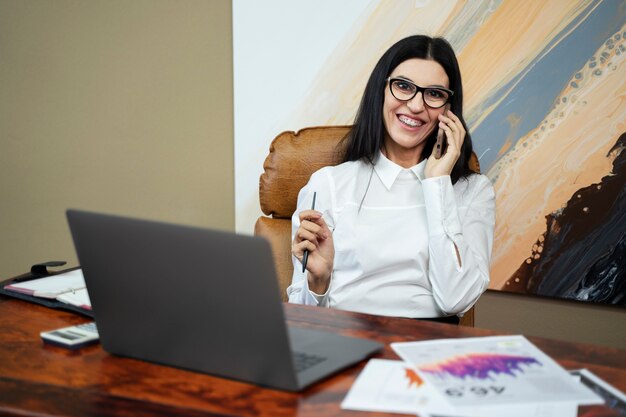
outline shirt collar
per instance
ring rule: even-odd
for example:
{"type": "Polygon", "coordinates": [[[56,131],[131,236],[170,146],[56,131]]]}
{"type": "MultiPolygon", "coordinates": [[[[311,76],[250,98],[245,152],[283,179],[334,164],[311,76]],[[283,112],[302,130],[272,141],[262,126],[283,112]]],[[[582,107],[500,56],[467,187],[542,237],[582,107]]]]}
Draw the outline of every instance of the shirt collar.
{"type": "MultiPolygon", "coordinates": [[[[380,151],[374,164],[374,168],[378,176],[385,187],[389,190],[399,175],[404,169],[404,168],[391,161],[380,151]]],[[[424,179],[424,171],[426,163],[426,159],[409,169],[420,181],[424,179]]]]}

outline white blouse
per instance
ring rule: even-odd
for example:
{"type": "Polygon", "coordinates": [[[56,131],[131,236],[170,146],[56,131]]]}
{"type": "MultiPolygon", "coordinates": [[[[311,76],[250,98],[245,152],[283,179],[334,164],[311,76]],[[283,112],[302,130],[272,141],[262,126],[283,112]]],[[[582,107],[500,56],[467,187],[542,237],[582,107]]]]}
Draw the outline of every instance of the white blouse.
{"type": "Polygon", "coordinates": [[[477,174],[459,180],[453,187],[449,175],[424,179],[425,161],[407,170],[397,165],[380,153],[374,166],[362,161],[347,162],[337,166],[323,168],[313,174],[309,182],[299,193],[297,208],[292,218],[292,239],[300,224],[298,213],[311,207],[313,192],[317,192],[316,207],[332,230],[335,250],[334,267],[329,287],[325,294],[319,295],[309,290],[306,276],[299,261],[293,256],[294,270],[292,283],[287,290],[289,302],[321,306],[387,316],[427,318],[465,313],[486,289],[489,282],[489,267],[495,223],[495,197],[492,185],[486,176],[477,174]],[[455,245],[460,257],[459,264],[455,245]]]}

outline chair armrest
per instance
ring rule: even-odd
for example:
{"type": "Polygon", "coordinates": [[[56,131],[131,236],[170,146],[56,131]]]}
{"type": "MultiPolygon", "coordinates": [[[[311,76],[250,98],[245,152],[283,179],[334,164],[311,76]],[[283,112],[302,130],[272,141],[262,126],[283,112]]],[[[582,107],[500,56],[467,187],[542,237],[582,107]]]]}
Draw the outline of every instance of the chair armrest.
{"type": "Polygon", "coordinates": [[[263,216],[259,217],[255,225],[254,234],[266,238],[269,242],[271,247],[278,280],[281,297],[282,301],[287,301],[286,289],[291,283],[293,272],[293,268],[291,250],[291,219],[276,219],[263,216]]]}

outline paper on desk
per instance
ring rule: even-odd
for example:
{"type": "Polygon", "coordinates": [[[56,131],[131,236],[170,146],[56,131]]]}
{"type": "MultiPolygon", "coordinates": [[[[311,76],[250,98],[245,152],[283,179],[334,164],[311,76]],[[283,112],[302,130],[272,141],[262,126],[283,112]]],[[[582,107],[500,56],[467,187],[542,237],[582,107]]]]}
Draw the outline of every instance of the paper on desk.
{"type": "Polygon", "coordinates": [[[452,409],[449,405],[431,386],[424,384],[412,368],[402,361],[397,361],[378,359],[370,359],[357,378],[341,405],[343,409],[413,414],[420,411],[420,417],[426,417],[429,411],[446,411],[452,409]]]}
{"type": "Polygon", "coordinates": [[[90,299],[86,288],[73,291],[64,293],[55,298],[56,299],[67,304],[73,305],[87,310],[92,310],[90,299]]]}
{"type": "Polygon", "coordinates": [[[60,274],[12,284],[4,287],[5,289],[17,292],[38,297],[55,299],[60,294],[73,291],[80,289],[85,288],[85,284],[82,269],[75,270],[60,274]]]}
{"type": "Polygon", "coordinates": [[[522,336],[494,336],[483,337],[435,340],[390,344],[400,357],[417,368],[419,375],[432,384],[456,409],[472,411],[478,406],[517,405],[544,403],[603,404],[602,399],[586,387],[573,381],[570,375],[553,360],[522,336]]]}
{"type": "Polygon", "coordinates": [[[451,406],[449,402],[439,394],[435,388],[426,381],[420,379],[405,362],[389,360],[371,359],[356,380],[341,405],[343,409],[397,413],[417,415],[421,417],[500,417],[504,416],[511,417],[575,417],[577,413],[577,403],[552,403],[506,406],[481,406],[470,409],[458,410],[451,406]]]}

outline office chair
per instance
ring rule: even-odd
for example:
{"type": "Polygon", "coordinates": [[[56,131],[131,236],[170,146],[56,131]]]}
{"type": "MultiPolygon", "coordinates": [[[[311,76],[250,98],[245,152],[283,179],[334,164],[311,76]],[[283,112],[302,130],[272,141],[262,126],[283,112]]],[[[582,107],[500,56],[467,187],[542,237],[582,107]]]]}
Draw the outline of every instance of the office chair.
{"type": "MultiPolygon", "coordinates": [[[[260,206],[265,216],[260,216],[255,225],[254,234],[268,239],[271,246],[283,301],[287,301],[286,289],[291,283],[293,268],[291,250],[291,217],[295,210],[299,191],[308,181],[312,173],[325,166],[337,165],[342,162],[345,144],[341,139],[348,133],[350,126],[323,126],[306,128],[296,132],[289,131],[279,134],[270,145],[270,151],[264,163],[264,172],[260,178],[259,188],[260,206]]],[[[474,306],[460,320],[460,325],[474,327],[474,306]]],[[[470,160],[470,167],[478,173],[480,169],[475,153],[470,160]]]]}

